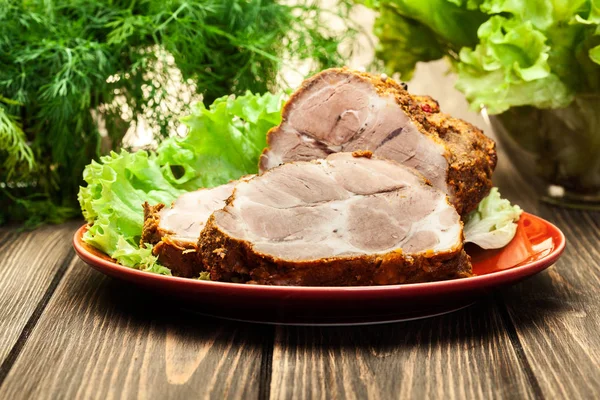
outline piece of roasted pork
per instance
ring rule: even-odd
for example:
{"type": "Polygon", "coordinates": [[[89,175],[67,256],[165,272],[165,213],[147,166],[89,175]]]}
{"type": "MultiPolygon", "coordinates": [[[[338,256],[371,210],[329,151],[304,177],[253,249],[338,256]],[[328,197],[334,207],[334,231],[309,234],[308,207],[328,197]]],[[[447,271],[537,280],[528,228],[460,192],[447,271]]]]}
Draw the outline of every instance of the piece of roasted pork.
{"type": "Polygon", "coordinates": [[[414,168],[421,173],[436,187],[448,194],[451,202],[456,208],[459,214],[464,215],[474,209],[492,187],[491,176],[496,164],[495,143],[473,125],[440,112],[437,102],[429,97],[412,95],[406,91],[404,86],[387,77],[354,71],[345,68],[326,70],[306,80],[284,106],[282,123],[268,133],[268,147],[263,153],[260,160],[261,173],[287,162],[319,159],[338,152],[372,151],[375,156],[394,160],[414,168]]]}
{"type": "Polygon", "coordinates": [[[198,261],[196,254],[198,238],[210,215],[216,210],[223,208],[231,195],[238,180],[224,185],[208,189],[203,189],[183,194],[169,207],[161,203],[156,205],[144,204],[144,223],[141,241],[142,247],[147,243],[153,245],[153,254],[157,256],[160,263],[170,269],[173,275],[183,277],[197,277],[203,270],[202,263],[198,261]]]}
{"type": "Polygon", "coordinates": [[[462,224],[460,217],[444,192],[430,185],[422,175],[413,169],[390,160],[372,158],[369,152],[333,154],[322,160],[286,163],[248,181],[238,183],[223,209],[215,211],[206,224],[198,242],[198,259],[210,273],[212,280],[231,281],[276,285],[326,286],[377,285],[431,281],[471,276],[471,263],[463,248],[462,224]]]}

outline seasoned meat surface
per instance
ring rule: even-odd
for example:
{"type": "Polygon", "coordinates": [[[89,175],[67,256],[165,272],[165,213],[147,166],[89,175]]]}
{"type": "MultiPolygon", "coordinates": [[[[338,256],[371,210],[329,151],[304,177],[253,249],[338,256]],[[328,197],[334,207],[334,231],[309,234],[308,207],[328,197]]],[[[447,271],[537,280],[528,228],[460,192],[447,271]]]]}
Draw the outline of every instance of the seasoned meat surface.
{"type": "Polygon", "coordinates": [[[474,126],[466,122],[441,113],[436,101],[426,96],[413,96],[406,91],[403,86],[391,79],[344,69],[328,69],[305,81],[284,106],[282,123],[268,133],[268,147],[262,154],[259,167],[262,172],[287,162],[320,159],[337,152],[370,151],[378,157],[391,159],[414,168],[424,175],[433,185],[447,193],[459,213],[463,215],[474,209],[491,188],[491,176],[496,164],[495,143],[474,126]]]}
{"type": "Polygon", "coordinates": [[[463,249],[462,221],[444,193],[428,184],[421,174],[394,161],[371,158],[369,152],[359,154],[339,153],[328,156],[325,160],[287,163],[249,181],[239,183],[223,209],[215,211],[206,224],[198,243],[199,259],[210,273],[212,280],[245,281],[262,284],[324,286],[389,284],[419,282],[470,276],[471,264],[463,249]]]}
{"type": "Polygon", "coordinates": [[[146,243],[154,245],[153,254],[158,256],[159,262],[170,269],[174,275],[184,277],[194,277],[204,270],[196,255],[198,238],[212,212],[225,206],[226,199],[231,196],[237,180],[221,186],[209,189],[203,189],[183,194],[170,207],[160,204],[154,206],[144,203],[144,224],[141,242],[142,247],[146,243]]]}

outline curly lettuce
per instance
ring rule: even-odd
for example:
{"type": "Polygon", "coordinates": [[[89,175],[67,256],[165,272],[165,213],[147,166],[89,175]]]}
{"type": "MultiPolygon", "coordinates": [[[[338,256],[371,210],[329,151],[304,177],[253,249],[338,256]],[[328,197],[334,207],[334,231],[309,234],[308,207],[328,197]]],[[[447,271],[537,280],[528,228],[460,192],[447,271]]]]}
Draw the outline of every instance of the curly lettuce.
{"type": "Polygon", "coordinates": [[[392,0],[372,1],[366,0],[365,5],[379,10],[380,14],[374,25],[374,32],[378,38],[379,42],[376,55],[379,59],[383,60],[388,73],[392,74],[396,72],[400,73],[403,80],[409,80],[412,76],[417,61],[429,61],[439,59],[449,52],[458,52],[462,46],[472,46],[477,43],[476,32],[479,25],[485,21],[485,15],[474,10],[474,0],[463,1],[431,0],[426,1],[392,0]],[[460,7],[464,4],[465,8],[460,7]]]}
{"type": "Polygon", "coordinates": [[[405,18],[391,5],[385,4],[380,8],[380,17],[375,21],[374,32],[379,39],[379,44],[376,50],[377,59],[383,60],[387,73],[392,74],[399,72],[403,80],[411,80],[415,66],[418,61],[429,61],[442,58],[444,54],[443,44],[438,41],[435,33],[430,28],[411,19],[405,18]],[[389,51],[392,47],[396,51],[389,51]]]}
{"type": "Polygon", "coordinates": [[[528,105],[539,108],[560,108],[568,106],[578,94],[600,93],[600,0],[425,0],[421,1],[395,0],[367,0],[364,4],[381,12],[373,30],[380,40],[377,57],[383,61],[388,73],[400,72],[403,79],[409,79],[417,62],[447,57],[458,74],[457,88],[465,94],[473,109],[486,108],[489,114],[501,113],[512,107],[528,105]]]}
{"type": "Polygon", "coordinates": [[[503,112],[511,107],[532,104],[542,108],[555,108],[566,107],[573,99],[573,93],[551,70],[548,60],[550,48],[546,43],[547,38],[541,32],[536,30],[530,21],[516,21],[500,16],[494,16],[479,27],[478,34],[481,43],[472,50],[466,47],[461,50],[459,55],[457,88],[465,94],[468,100],[475,108],[486,107],[488,112],[492,114],[503,112]]]}
{"type": "Polygon", "coordinates": [[[80,188],[78,198],[84,216],[90,226],[83,238],[85,242],[109,255],[122,265],[146,271],[169,275],[170,271],[158,263],[149,246],[140,248],[139,244],[143,223],[143,202],[168,204],[185,192],[199,188],[216,186],[238,178],[243,175],[257,172],[258,158],[266,143],[266,132],[280,122],[283,96],[270,94],[258,95],[248,94],[238,97],[227,96],[217,99],[208,109],[200,102],[183,122],[189,126],[189,133],[183,138],[176,137],[170,138],[161,143],[156,151],[116,152],[100,158],[99,162],[94,161],[85,168],[83,176],[87,186],[80,188]]]}
{"type": "Polygon", "coordinates": [[[258,159],[262,151],[266,146],[266,132],[281,121],[281,111],[283,100],[283,94],[276,95],[266,94],[261,96],[248,93],[241,97],[225,96],[218,99],[207,109],[203,103],[198,103],[190,115],[181,119],[189,127],[189,134],[183,138],[176,138],[163,142],[158,149],[158,161],[162,166],[166,178],[175,185],[190,190],[202,187],[215,187],[246,174],[257,172],[258,159]],[[173,165],[184,171],[179,178],[174,172],[173,165]]]}
{"type": "Polygon", "coordinates": [[[466,217],[464,229],[465,242],[471,242],[485,249],[493,249],[505,247],[512,240],[516,233],[518,221],[522,212],[521,208],[517,205],[513,205],[507,200],[502,198],[497,188],[492,188],[490,194],[480,202],[477,208],[466,217]]]}
{"type": "Polygon", "coordinates": [[[146,201],[153,203],[169,203],[185,192],[171,184],[165,177],[155,153],[146,151],[139,151],[132,153],[123,150],[119,153],[114,152],[101,158],[99,162],[92,161],[84,170],[83,176],[88,186],[80,188],[78,197],[85,220],[91,225],[83,237],[84,241],[115,259],[121,264],[129,267],[166,274],[171,272],[157,266],[156,259],[146,248],[139,249],[139,243],[143,222],[142,204],[146,201]]]}

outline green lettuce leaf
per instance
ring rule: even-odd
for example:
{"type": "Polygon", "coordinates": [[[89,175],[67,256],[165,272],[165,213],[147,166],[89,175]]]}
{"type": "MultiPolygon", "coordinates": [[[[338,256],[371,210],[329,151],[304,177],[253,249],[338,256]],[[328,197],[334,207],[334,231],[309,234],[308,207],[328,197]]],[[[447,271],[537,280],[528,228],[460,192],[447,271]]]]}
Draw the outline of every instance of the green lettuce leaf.
{"type": "Polygon", "coordinates": [[[458,2],[462,5],[473,5],[477,2],[469,1],[429,0],[424,1],[404,0],[383,0],[381,4],[387,4],[395,9],[401,15],[419,22],[425,25],[439,36],[441,42],[447,42],[458,48],[465,46],[471,46],[476,44],[476,36],[477,28],[487,19],[486,15],[476,10],[456,6],[458,2]]]}
{"type": "MultiPolygon", "coordinates": [[[[547,0],[484,0],[480,7],[481,11],[491,14],[510,13],[522,21],[530,21],[537,29],[544,29],[548,27],[554,22],[553,13],[554,8],[552,2],[547,0]]],[[[571,3],[581,2],[581,0],[576,0],[571,3]]]]}
{"type": "Polygon", "coordinates": [[[600,64],[600,0],[592,0],[590,10],[586,18],[580,15],[575,15],[572,21],[573,24],[581,24],[587,27],[595,29],[591,32],[588,28],[588,34],[586,39],[591,45],[587,51],[590,59],[596,64],[600,64]],[[590,38],[590,36],[597,36],[594,38],[590,38]]]}
{"type": "Polygon", "coordinates": [[[481,5],[485,0],[446,0],[449,2],[461,7],[465,8],[469,10],[477,10],[479,9],[481,5]]]}
{"type": "Polygon", "coordinates": [[[433,0],[421,1],[399,0],[383,0],[381,1],[365,1],[365,6],[378,10],[380,13],[375,23],[374,32],[380,41],[377,50],[377,57],[385,62],[386,70],[391,74],[399,72],[404,80],[410,79],[418,61],[428,61],[438,59],[450,52],[458,52],[462,46],[474,46],[477,42],[476,30],[485,20],[487,16],[476,9],[479,1],[475,0],[433,0]]]}
{"type": "Polygon", "coordinates": [[[205,271],[201,272],[198,278],[198,280],[205,280],[210,281],[210,273],[205,271]]]}
{"type": "Polygon", "coordinates": [[[87,187],[81,187],[78,196],[84,217],[91,225],[83,237],[84,241],[114,258],[123,265],[144,270],[152,270],[156,268],[156,260],[147,249],[139,249],[139,242],[143,220],[143,211],[141,205],[146,201],[154,204],[160,202],[168,204],[185,191],[172,186],[164,176],[154,153],[143,151],[132,153],[121,151],[121,153],[112,153],[101,158],[99,163],[94,161],[84,169],[83,177],[87,183],[87,187]]]}
{"type": "Polygon", "coordinates": [[[528,105],[539,108],[563,108],[570,104],[576,95],[600,92],[600,0],[424,0],[420,1],[398,0],[361,0],[365,5],[380,12],[373,31],[379,39],[377,58],[383,61],[387,73],[401,72],[403,79],[410,79],[417,62],[434,60],[446,56],[460,76],[456,87],[465,94],[473,109],[478,111],[485,106],[489,114],[501,113],[512,107],[528,105]]]}
{"type": "Polygon", "coordinates": [[[208,109],[199,103],[185,121],[190,128],[187,136],[167,139],[160,144],[156,152],[146,151],[112,153],[87,166],[82,174],[87,186],[81,187],[78,196],[83,214],[90,226],[82,240],[109,255],[123,265],[141,270],[163,274],[171,274],[168,269],[158,264],[151,252],[151,245],[140,249],[139,244],[143,223],[143,213],[142,204],[146,201],[152,204],[161,203],[168,204],[187,191],[206,186],[215,186],[244,175],[257,172],[258,158],[265,145],[266,132],[281,121],[282,95],[255,95],[249,93],[239,97],[224,97],[216,100],[208,109]]]}
{"type": "Polygon", "coordinates": [[[600,45],[596,46],[589,50],[589,55],[592,60],[593,61],[598,64],[600,64],[600,45]]]}
{"type": "Polygon", "coordinates": [[[159,264],[156,257],[152,254],[153,246],[148,244],[144,247],[130,244],[123,236],[119,236],[116,249],[112,256],[115,259],[122,265],[134,268],[138,268],[145,271],[165,275],[171,275],[171,271],[167,268],[159,264]]]}
{"type": "Polygon", "coordinates": [[[375,20],[374,33],[380,39],[376,52],[376,56],[383,61],[386,68],[386,72],[391,75],[398,72],[403,80],[411,80],[417,61],[430,61],[444,57],[444,46],[438,41],[435,33],[426,26],[403,16],[391,5],[385,4],[380,7],[380,16],[375,20]]]}
{"type": "Polygon", "coordinates": [[[511,20],[501,16],[494,16],[480,26],[478,33],[480,44],[473,50],[465,47],[460,52],[460,61],[458,65],[458,75],[457,88],[462,91],[475,109],[485,106],[490,114],[500,113],[514,106],[531,105],[541,108],[558,108],[567,106],[573,99],[573,92],[552,72],[548,62],[550,48],[546,43],[546,38],[543,33],[535,29],[532,23],[528,21],[511,20]]]}
{"type": "Polygon", "coordinates": [[[159,162],[163,168],[165,175],[170,182],[188,190],[192,190],[202,187],[215,187],[246,174],[256,172],[260,154],[266,146],[266,132],[281,121],[281,111],[283,100],[283,94],[276,95],[268,94],[259,97],[248,92],[242,97],[225,96],[218,99],[207,109],[203,103],[198,103],[192,113],[181,120],[189,127],[189,134],[183,138],[176,138],[163,142],[157,150],[159,162]],[[176,177],[173,171],[176,165],[185,172],[181,177],[176,177]]]}
{"type": "Polygon", "coordinates": [[[473,243],[485,249],[493,249],[505,247],[512,240],[516,233],[518,221],[522,211],[518,205],[512,206],[508,200],[502,199],[497,188],[492,188],[490,194],[480,202],[477,208],[466,217],[464,229],[465,241],[473,243]]]}

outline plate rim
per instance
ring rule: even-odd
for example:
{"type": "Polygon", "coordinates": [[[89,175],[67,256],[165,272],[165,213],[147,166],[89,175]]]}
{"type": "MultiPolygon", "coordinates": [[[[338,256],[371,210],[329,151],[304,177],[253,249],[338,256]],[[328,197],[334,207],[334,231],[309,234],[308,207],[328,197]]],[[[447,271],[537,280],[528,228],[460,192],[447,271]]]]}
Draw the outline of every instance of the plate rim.
{"type": "Polygon", "coordinates": [[[255,292],[275,294],[280,293],[288,294],[292,293],[300,295],[304,294],[327,293],[376,293],[381,294],[402,292],[407,294],[425,291],[455,290],[459,289],[468,290],[492,285],[496,286],[535,274],[553,265],[563,252],[566,246],[566,238],[563,232],[552,223],[542,218],[523,211],[522,216],[527,216],[542,222],[554,231],[551,236],[560,238],[551,252],[539,259],[517,266],[483,275],[466,278],[431,282],[375,286],[286,286],[264,285],[249,285],[226,282],[210,281],[155,274],[120,265],[115,262],[106,260],[87,250],[82,239],[83,234],[89,225],[85,224],[76,231],[72,240],[73,246],[75,251],[81,259],[95,269],[102,268],[114,272],[120,276],[126,275],[144,280],[171,285],[177,283],[184,285],[227,290],[232,289],[249,294],[255,292]]]}
{"type": "Polygon", "coordinates": [[[449,309],[432,313],[425,313],[418,316],[406,317],[402,317],[391,319],[380,319],[357,322],[296,322],[282,322],[272,319],[248,319],[229,317],[216,314],[210,314],[197,311],[191,310],[195,314],[237,322],[262,325],[286,326],[297,327],[349,327],[380,325],[392,324],[402,322],[408,322],[443,316],[449,314],[466,309],[477,303],[477,299],[449,309]]]}

